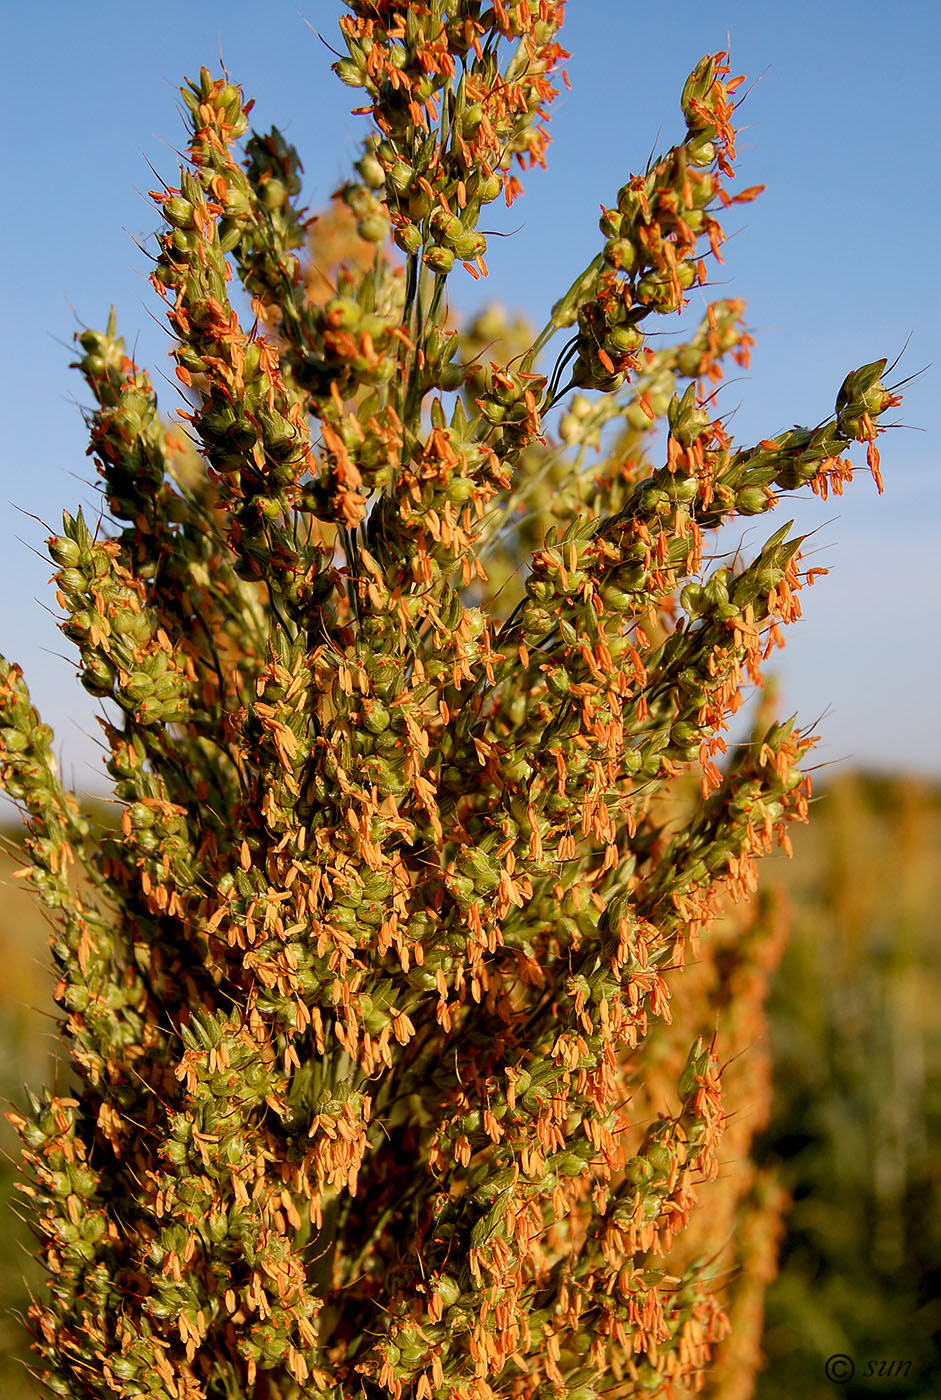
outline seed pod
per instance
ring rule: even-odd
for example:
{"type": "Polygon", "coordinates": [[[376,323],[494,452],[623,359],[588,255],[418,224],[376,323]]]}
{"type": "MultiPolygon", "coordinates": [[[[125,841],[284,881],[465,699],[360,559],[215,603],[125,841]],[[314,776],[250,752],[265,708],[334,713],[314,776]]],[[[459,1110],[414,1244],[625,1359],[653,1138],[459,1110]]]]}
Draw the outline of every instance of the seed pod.
{"type": "Polygon", "coordinates": [[[114,667],[101,656],[93,655],[86,660],[81,680],[82,686],[94,696],[106,696],[111,694],[114,685],[115,675],[114,667]]]}
{"type": "Polygon", "coordinates": [[[165,700],[170,698],[177,694],[180,678],[176,673],[165,673],[156,677],[154,681],[154,694],[158,699],[165,700]]]}
{"type": "Polygon", "coordinates": [[[474,880],[468,875],[456,874],[449,877],[448,887],[462,908],[466,908],[474,902],[475,892],[474,880]]]}
{"type": "Polygon", "coordinates": [[[450,248],[433,244],[425,252],[423,260],[433,271],[440,275],[445,275],[452,269],[455,259],[454,251],[450,248]]]}
{"type": "Polygon", "coordinates": [[[153,695],[142,699],[136,706],[134,713],[139,723],[145,725],[157,723],[164,717],[164,701],[153,695]]]}
{"type": "Polygon", "coordinates": [[[615,326],[608,333],[606,340],[606,345],[617,354],[631,354],[643,344],[644,337],[641,331],[635,327],[625,326],[615,326]]]}
{"type": "Polygon", "coordinates": [[[370,733],[378,734],[388,729],[391,719],[390,713],[386,706],[377,700],[365,700],[364,705],[365,718],[364,722],[370,733]]]}
{"type": "Polygon", "coordinates": [[[664,1143],[655,1142],[647,1149],[646,1156],[656,1176],[661,1177],[668,1177],[674,1167],[674,1158],[672,1154],[664,1143]]]}
{"type": "Polygon", "coordinates": [[[222,210],[224,219],[238,221],[245,218],[251,212],[252,204],[248,191],[235,184],[229,184],[226,188],[222,210]]]}
{"type": "Polygon", "coordinates": [[[599,227],[602,234],[608,240],[620,238],[623,218],[617,209],[603,209],[599,223],[599,227]]]}
{"type": "Polygon", "coordinates": [[[636,1156],[629,1159],[625,1164],[623,1174],[625,1181],[636,1188],[642,1187],[651,1181],[654,1175],[654,1167],[645,1156],[636,1156]]]}
{"type": "Polygon", "coordinates": [[[139,701],[153,694],[154,690],[154,679],[144,671],[133,673],[122,688],[123,694],[133,701],[139,701]]]}
{"type": "Polygon", "coordinates": [[[729,603],[729,573],[727,569],[721,567],[711,575],[703,589],[703,598],[711,607],[719,607],[729,603]]]}
{"type": "Polygon", "coordinates": [[[129,819],[133,828],[138,831],[147,829],[153,826],[156,818],[154,809],[140,802],[131,805],[128,811],[129,819]]]}
{"type": "Polygon", "coordinates": [[[381,189],[388,178],[383,166],[373,151],[368,150],[355,166],[367,186],[372,189],[377,190],[381,189]]]}
{"type": "Polygon", "coordinates": [[[190,201],[179,196],[174,196],[164,201],[163,212],[168,222],[176,229],[191,229],[194,225],[194,206],[190,201]]]}
{"type": "Polygon", "coordinates": [[[129,608],[121,608],[116,611],[111,620],[112,630],[120,636],[131,636],[137,631],[137,620],[140,615],[129,608]]]}
{"type": "Polygon", "coordinates": [[[68,618],[62,625],[62,631],[69,639],[81,643],[85,640],[92,625],[99,620],[97,615],[85,609],[79,609],[68,618]]]}
{"type": "Polygon", "coordinates": [[[363,309],[359,302],[350,297],[338,296],[327,302],[323,310],[324,318],[331,327],[344,330],[354,330],[358,328],[363,317],[363,309]]]}
{"type": "Polygon", "coordinates": [[[751,486],[740,489],[735,496],[735,508],[738,513],[748,515],[761,513],[767,510],[774,499],[764,487],[751,486]]]}
{"type": "Polygon", "coordinates": [[[498,198],[503,189],[503,177],[499,172],[495,171],[489,175],[483,175],[479,181],[474,182],[473,197],[476,203],[483,205],[492,202],[498,198]]]}
{"type": "Polygon", "coordinates": [[[462,1290],[457,1279],[452,1274],[442,1274],[433,1280],[433,1291],[441,1301],[442,1307],[446,1310],[454,1305],[462,1295],[462,1290]]]}
{"type": "Polygon", "coordinates": [[[557,699],[564,699],[571,689],[572,679],[568,671],[563,668],[557,668],[546,672],[546,682],[549,690],[557,699]]]}
{"type": "Polygon", "coordinates": [[[479,256],[483,256],[487,248],[487,241],[485,236],[481,233],[475,231],[464,233],[450,241],[457,259],[464,261],[472,261],[479,256]]]}
{"type": "Polygon", "coordinates": [[[87,585],[86,576],[82,570],[74,567],[68,567],[60,570],[57,577],[59,585],[64,593],[77,595],[85,592],[87,585]]]}
{"type": "Polygon", "coordinates": [[[344,84],[354,87],[363,87],[366,82],[366,75],[358,64],[351,59],[345,58],[332,65],[333,70],[344,84]]]}
{"type": "Polygon", "coordinates": [[[420,252],[423,245],[423,238],[420,230],[415,223],[399,224],[393,231],[393,240],[402,251],[410,255],[416,255],[420,252]]]}
{"type": "Polygon", "coordinates": [[[236,221],[223,219],[218,227],[220,251],[224,253],[232,251],[238,244],[242,235],[240,226],[236,221]]]}
{"type": "Polygon", "coordinates": [[[630,239],[619,237],[612,237],[604,245],[603,254],[605,262],[616,269],[628,272],[634,267],[636,260],[636,252],[633,244],[630,239]]]}
{"type": "Polygon", "coordinates": [[[13,754],[26,752],[29,747],[29,738],[19,730],[7,727],[0,730],[0,750],[7,753],[13,754]]]}
{"type": "Polygon", "coordinates": [[[664,489],[672,501],[685,504],[691,502],[697,495],[699,488],[699,480],[693,476],[674,475],[668,477],[664,482],[664,489]]]}
{"type": "Polygon", "coordinates": [[[48,551],[54,562],[62,568],[77,568],[82,556],[82,549],[74,540],[66,536],[59,536],[50,539],[48,543],[48,551]]]}
{"type": "Polygon", "coordinates": [[[459,217],[439,207],[432,214],[429,222],[432,235],[437,242],[442,242],[452,246],[456,240],[461,238],[465,232],[463,224],[459,217]]]}

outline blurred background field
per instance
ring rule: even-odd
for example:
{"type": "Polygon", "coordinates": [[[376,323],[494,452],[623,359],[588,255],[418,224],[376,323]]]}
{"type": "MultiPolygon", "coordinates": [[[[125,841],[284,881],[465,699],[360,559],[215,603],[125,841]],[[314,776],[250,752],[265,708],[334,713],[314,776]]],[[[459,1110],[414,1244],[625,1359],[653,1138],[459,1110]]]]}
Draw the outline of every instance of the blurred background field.
{"type": "MultiPolygon", "coordinates": [[[[771,1123],[757,1145],[760,1163],[774,1168],[791,1199],[778,1276],[768,1292],[763,1347],[767,1360],[755,1393],[759,1400],[824,1400],[832,1396],[926,1400],[941,1393],[941,1144],[941,922],[941,786],[920,779],[844,774],[822,786],[808,825],[794,831],[794,860],[768,860],[762,875],[790,907],[791,935],[770,995],[774,1093],[771,1123]],[[854,1361],[857,1375],[849,1384],[833,1384],[825,1374],[826,1361],[838,1353],[854,1361]]],[[[68,1077],[57,1042],[46,947],[48,928],[36,904],[13,875],[19,863],[14,849],[0,852],[0,1094],[20,1103],[24,1086],[68,1077]]],[[[4,1400],[25,1400],[37,1393],[18,1360],[28,1346],[15,1314],[27,1304],[27,1287],[42,1287],[41,1271],[28,1258],[29,1233],[17,1218],[11,1162],[16,1143],[5,1120],[0,1127],[5,1228],[0,1237],[0,1393],[4,1400]]],[[[716,1384],[716,1396],[742,1392],[716,1384]]]]}
{"type": "Polygon", "coordinates": [[[765,872],[782,882],[793,910],[790,941],[773,985],[770,1010],[774,1084],[773,1120],[760,1145],[760,1157],[780,1163],[780,1177],[792,1198],[778,1279],[769,1289],[763,1345],[768,1361],[756,1391],[761,1400],[853,1396],[930,1397],[941,1395],[941,1088],[941,920],[941,788],[911,779],[846,775],[833,782],[812,809],[810,825],[795,832],[795,859],[765,872]],[[832,1385],[825,1376],[826,1359],[841,1353],[856,1362],[856,1378],[847,1386],[832,1385]]]}

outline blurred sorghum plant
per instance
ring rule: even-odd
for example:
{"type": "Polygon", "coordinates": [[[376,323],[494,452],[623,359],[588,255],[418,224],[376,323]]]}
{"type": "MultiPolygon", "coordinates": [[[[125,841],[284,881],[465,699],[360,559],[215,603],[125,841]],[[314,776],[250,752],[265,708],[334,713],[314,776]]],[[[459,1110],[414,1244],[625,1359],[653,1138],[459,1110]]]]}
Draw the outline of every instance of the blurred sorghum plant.
{"type": "Polygon", "coordinates": [[[113,527],[90,528],[79,511],[49,543],[65,633],[79,648],[82,685],[108,703],[102,722],[120,825],[100,836],[56,778],[50,743],[15,664],[0,668],[0,757],[5,788],[26,812],[30,880],[54,920],[55,993],[79,1088],[66,1097],[46,1090],[11,1116],[23,1139],[25,1197],[50,1282],[29,1311],[42,1380],[57,1397],[287,1398],[665,1395],[701,1382],[728,1327],[719,1259],[680,1248],[699,1184],[715,1176],[724,1114],[719,1045],[697,1012],[673,1029],[674,1109],[663,1111],[651,1054],[688,954],[702,960],[724,891],[748,899],[758,858],[806,811],[805,738],[791,723],[769,723],[725,761],[725,726],[799,607],[801,540],[780,527],[751,562],[710,566],[709,535],[735,515],[758,516],[802,484],[822,495],[850,478],[849,445],[864,442],[877,480],[879,416],[897,400],[873,363],[846,378],[832,420],[736,449],[712,403],[725,361],[748,362],[741,303],[717,300],[687,342],[651,349],[647,330],[681,308],[723,243],[719,215],[732,197],[735,89],[722,53],[703,59],[684,86],[679,143],[626,182],[602,217],[600,248],[533,340],[492,311],[456,330],[445,295],[454,263],[484,273],[483,206],[521,192],[517,171],[543,162],[564,5],[541,0],[348,0],[339,77],[362,90],[372,134],[319,231],[298,207],[300,162],[278,131],[250,136],[241,90],[206,71],[182,90],[192,127],[179,186],[154,195],[164,218],[152,283],[165,302],[187,406],[171,429],[113,325],[79,335],[93,451],[113,527]],[[565,327],[572,333],[548,377],[536,357],[565,327]],[[650,465],[651,428],[666,429],[664,465],[650,465]],[[252,299],[249,317],[232,300],[233,273],[252,299]]]}

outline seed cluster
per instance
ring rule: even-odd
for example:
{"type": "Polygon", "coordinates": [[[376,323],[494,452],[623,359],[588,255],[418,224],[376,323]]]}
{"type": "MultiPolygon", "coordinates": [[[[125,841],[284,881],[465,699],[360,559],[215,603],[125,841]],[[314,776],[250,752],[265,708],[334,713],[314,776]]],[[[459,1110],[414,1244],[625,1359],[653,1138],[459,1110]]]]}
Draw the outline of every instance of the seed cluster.
{"type": "Polygon", "coordinates": [[[883,361],[848,376],[830,421],[736,449],[713,402],[727,362],[746,365],[751,344],[740,301],[717,300],[682,344],[648,347],[645,320],[678,311],[723,239],[715,210],[732,205],[734,91],[723,53],[703,59],[682,91],[685,136],[603,212],[603,247],[535,336],[491,308],[461,330],[447,309],[447,278],[456,260],[483,274],[482,206],[520,193],[513,167],[543,163],[563,7],[544,0],[349,0],[339,77],[366,92],[372,125],[352,178],[316,220],[299,206],[301,162],[279,132],[250,136],[241,90],[205,70],[182,90],[192,127],[179,185],[154,194],[163,218],[152,282],[165,303],[184,406],[171,427],[113,324],[79,336],[91,442],[112,527],[91,529],[80,511],[49,542],[64,632],[77,645],[82,685],[106,703],[102,724],[119,820],[102,834],[58,782],[50,742],[15,664],[0,662],[0,778],[27,818],[28,875],[54,921],[55,992],[77,1079],[74,1094],[41,1093],[11,1116],[23,1139],[23,1183],[51,1285],[29,1311],[44,1385],[67,1399],[277,1400],[354,1395],[465,1399],[677,1395],[742,1336],[735,1366],[754,1369],[765,1245],[774,1232],[775,1190],[746,1170],[721,1189],[726,1226],[740,1222],[741,1287],[722,1300],[723,1245],[695,1203],[715,1187],[727,1095],[762,1091],[719,1065],[754,1039],[775,935],[768,919],[717,924],[727,899],[752,900],[756,863],[807,812],[806,735],[763,712],[751,739],[726,758],[725,731],[814,579],[786,525],[748,563],[715,561],[710,535],[732,517],[761,515],[798,486],[841,491],[858,441],[878,481],[878,420],[899,398],[882,384],[883,361]],[[535,360],[563,327],[577,328],[549,376],[535,360]],[[651,424],[666,427],[665,462],[650,463],[651,424]],[[229,294],[235,276],[252,300],[250,326],[229,294]]]}

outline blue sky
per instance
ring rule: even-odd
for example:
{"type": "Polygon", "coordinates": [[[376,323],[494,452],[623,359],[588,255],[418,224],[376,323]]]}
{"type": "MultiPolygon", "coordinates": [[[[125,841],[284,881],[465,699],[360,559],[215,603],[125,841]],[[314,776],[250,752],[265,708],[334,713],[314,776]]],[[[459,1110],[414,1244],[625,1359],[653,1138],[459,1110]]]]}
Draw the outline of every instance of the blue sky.
{"type": "MultiPolygon", "coordinates": [[[[565,37],[572,88],[554,106],[548,170],[529,174],[525,199],[483,223],[513,236],[490,239],[489,286],[454,277],[454,301],[472,308],[488,297],[522,310],[537,321],[598,249],[597,213],[629,175],[682,132],[678,98],[685,76],[703,53],[731,44],[734,69],[757,81],[740,113],[739,182],[768,186],[760,200],[733,213],[718,295],[743,296],[758,340],[751,371],[723,390],[736,438],[743,443],[828,416],[844,374],[861,364],[904,351],[896,378],[924,369],[897,415],[908,426],[881,439],[887,493],[880,500],[864,468],[841,500],[781,503],[814,536],[815,560],[833,571],[815,587],[777,665],[787,709],[810,721],[823,715],[820,759],[941,775],[939,625],[938,335],[941,306],[934,242],[941,219],[937,149],[937,85],[941,24],[936,3],[797,2],[773,6],[740,0],[637,6],[612,0],[570,0],[565,37]]],[[[301,151],[308,204],[320,204],[344,176],[366,122],[348,114],[357,97],[329,72],[333,57],[313,31],[336,43],[336,0],[114,2],[58,3],[8,8],[5,23],[1,295],[6,349],[0,392],[5,429],[0,450],[0,585],[9,604],[0,621],[0,650],[23,664],[37,704],[54,728],[66,776],[80,788],[102,786],[93,703],[80,688],[55,621],[42,540],[63,509],[94,503],[77,374],[69,369],[71,335],[81,325],[102,325],[113,301],[126,340],[164,388],[168,345],[144,254],[135,246],[156,224],[146,193],[156,182],[147,162],[174,184],[183,134],[176,90],[183,77],[220,63],[256,102],[255,124],[280,126],[301,151]]]]}

